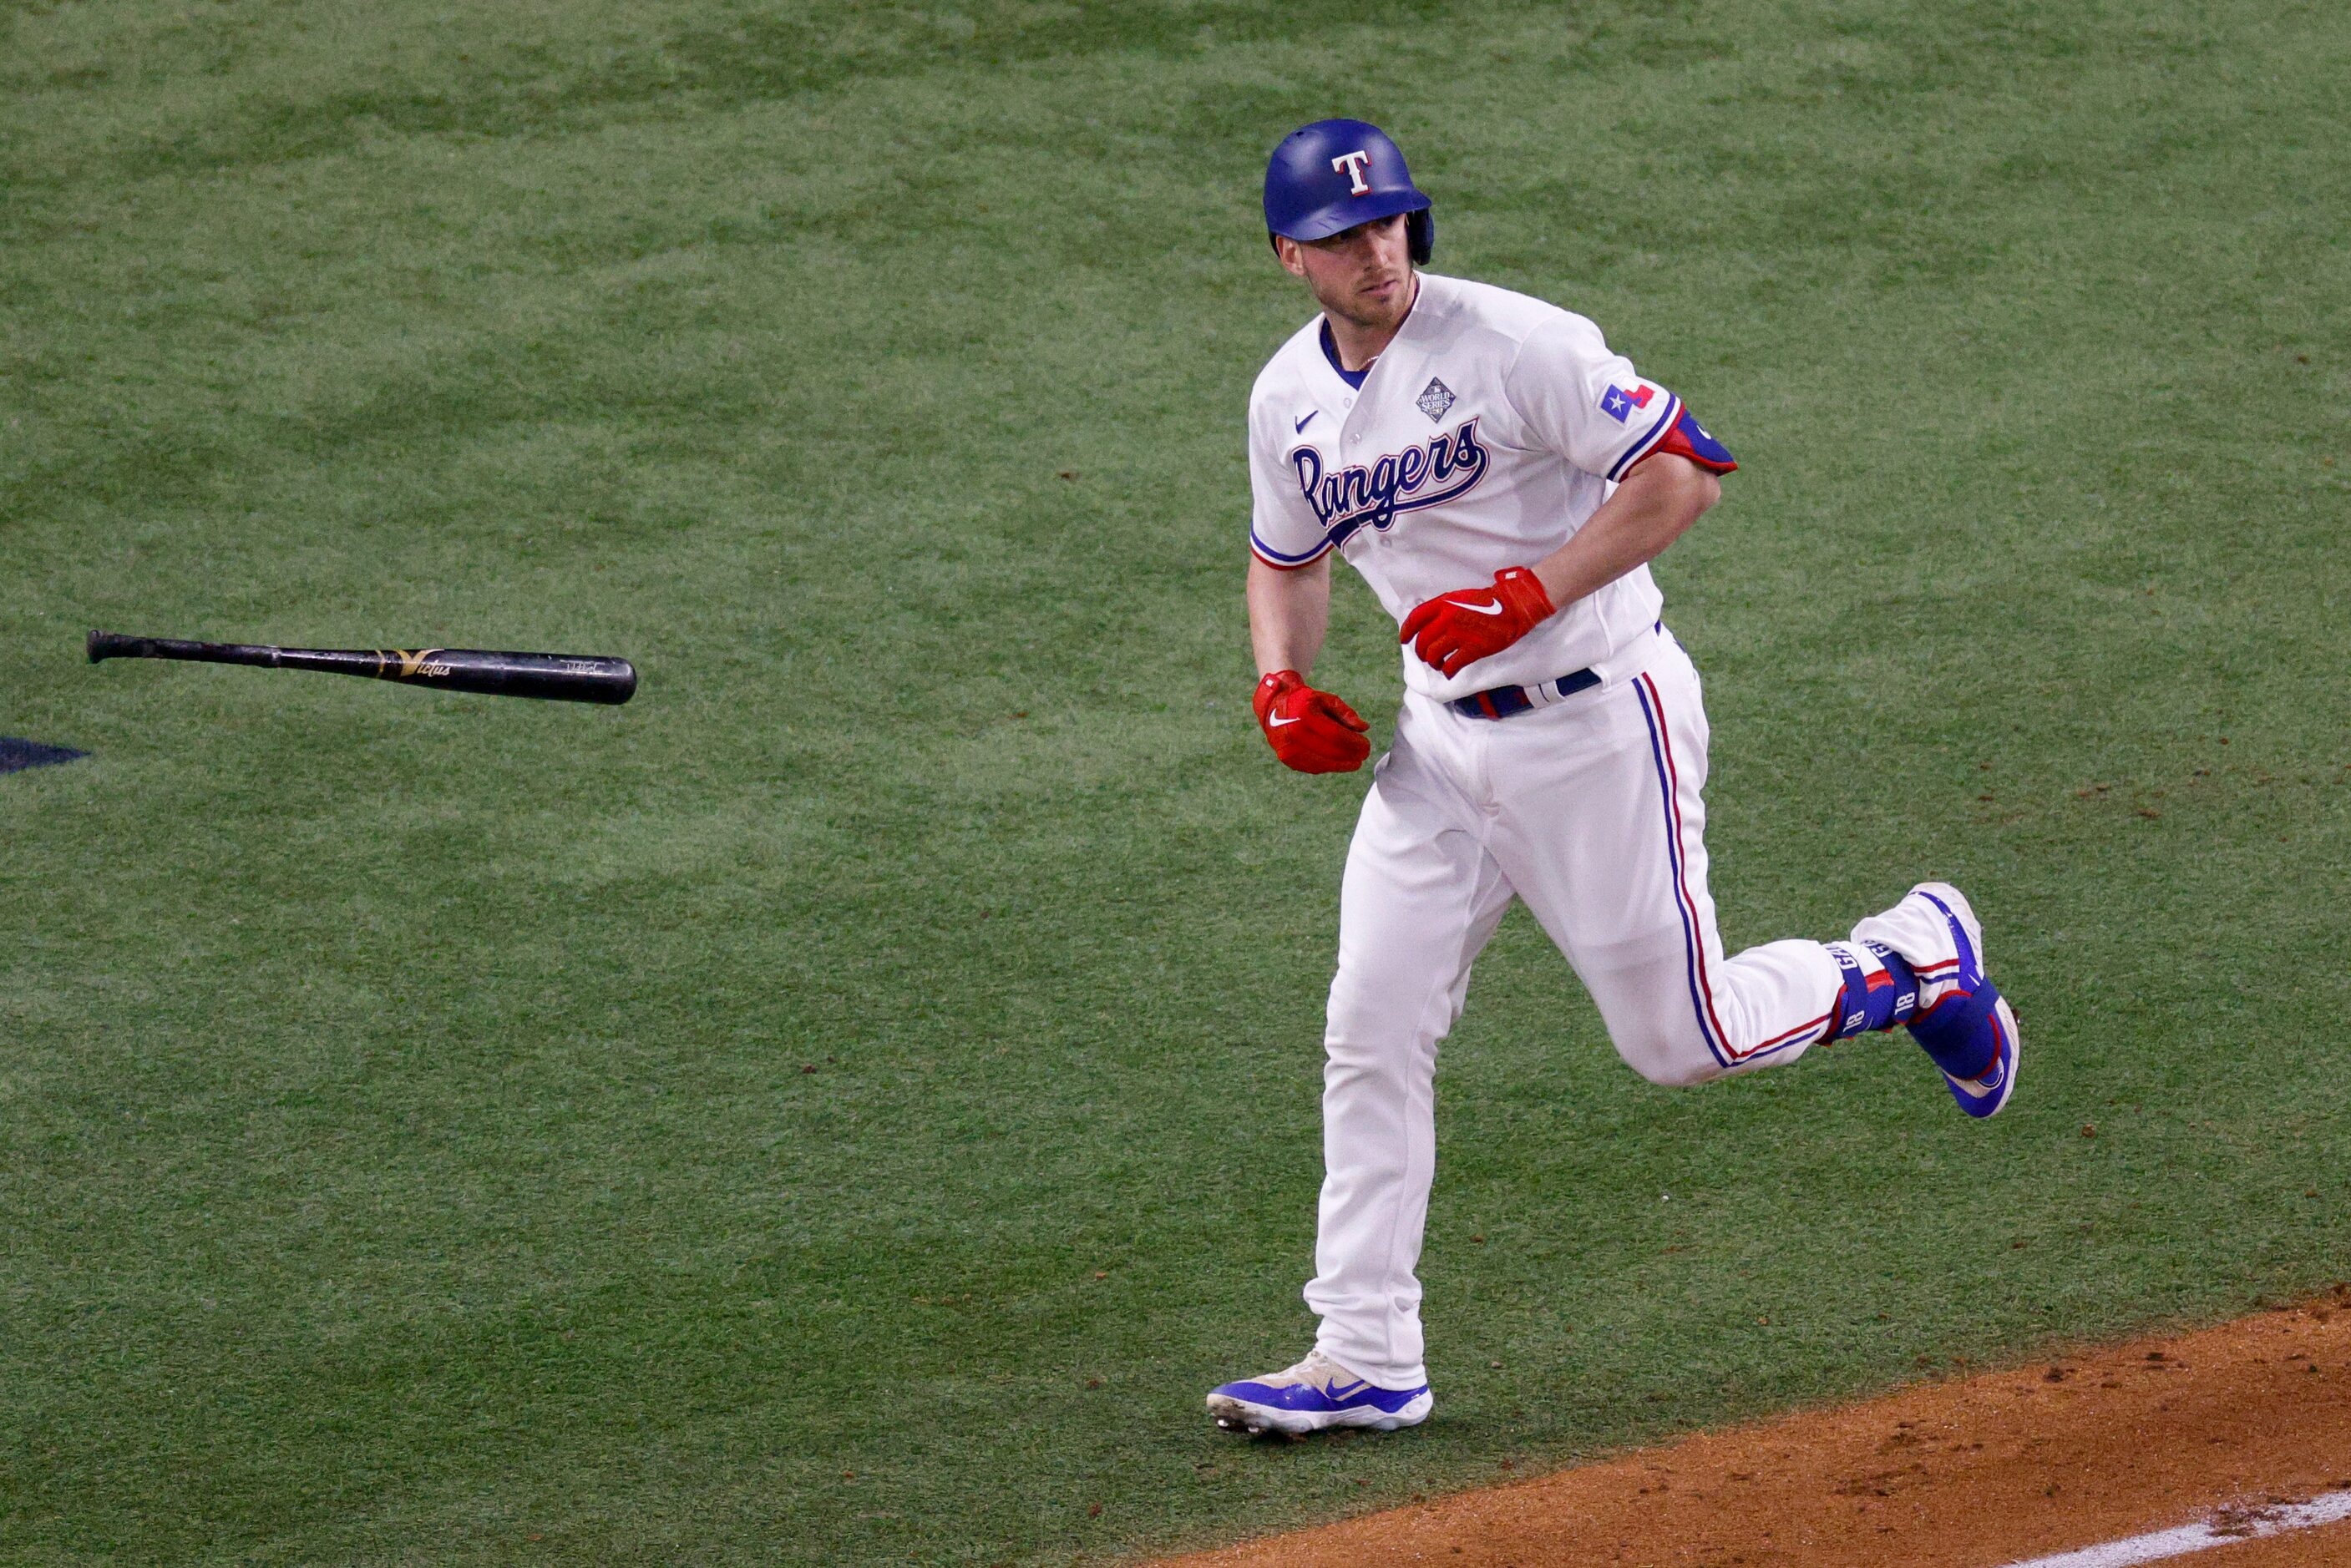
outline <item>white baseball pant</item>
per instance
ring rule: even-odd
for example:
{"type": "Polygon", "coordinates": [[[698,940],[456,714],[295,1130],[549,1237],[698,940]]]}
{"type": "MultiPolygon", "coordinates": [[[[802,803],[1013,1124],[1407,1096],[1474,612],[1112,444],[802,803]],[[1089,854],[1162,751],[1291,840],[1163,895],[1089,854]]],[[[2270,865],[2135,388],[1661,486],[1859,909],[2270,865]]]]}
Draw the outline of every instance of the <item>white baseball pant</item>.
{"type": "Polygon", "coordinates": [[[1378,762],[1350,849],[1343,887],[1339,961],[1329,998],[1323,1108],[1326,1175],[1320,1199],[1316,1270],[1305,1297],[1322,1319],[1317,1347],[1353,1372],[1385,1387],[1425,1383],[1418,1262],[1435,1165],[1434,1080],[1437,1044],[1460,1015],[1472,963],[1514,897],[1523,899],[1593,996],[1619,1055],[1650,1081],[1680,1085],[1792,1059],[1830,1031],[1841,992],[1840,967],[1821,943],[1782,940],[1725,958],[1708,888],[1702,798],[1708,734],[1697,672],[1677,639],[1653,631],[1601,670],[1602,684],[1505,720],[1468,718],[1428,698],[1408,694],[1392,750],[1378,762]]]}

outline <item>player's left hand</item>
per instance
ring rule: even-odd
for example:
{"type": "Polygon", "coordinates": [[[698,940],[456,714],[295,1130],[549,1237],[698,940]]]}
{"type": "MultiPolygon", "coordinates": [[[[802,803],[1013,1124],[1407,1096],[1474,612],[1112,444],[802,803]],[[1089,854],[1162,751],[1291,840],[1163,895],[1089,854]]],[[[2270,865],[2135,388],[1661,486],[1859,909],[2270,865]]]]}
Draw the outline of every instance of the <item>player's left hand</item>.
{"type": "Polygon", "coordinates": [[[1426,601],[1415,608],[1403,622],[1399,640],[1413,645],[1418,657],[1447,678],[1468,665],[1502,651],[1557,610],[1544,587],[1531,569],[1512,566],[1497,573],[1492,587],[1457,590],[1426,601]]]}

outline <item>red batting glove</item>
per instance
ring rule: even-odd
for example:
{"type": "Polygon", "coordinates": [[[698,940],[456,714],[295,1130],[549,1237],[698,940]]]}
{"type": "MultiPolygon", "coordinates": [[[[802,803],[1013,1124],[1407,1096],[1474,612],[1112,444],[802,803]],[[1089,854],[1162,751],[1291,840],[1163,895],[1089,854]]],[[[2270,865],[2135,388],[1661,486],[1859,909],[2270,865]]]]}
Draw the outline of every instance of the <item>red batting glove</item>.
{"type": "Polygon", "coordinates": [[[1535,573],[1526,567],[1510,567],[1497,573],[1491,587],[1458,590],[1421,603],[1403,621],[1399,641],[1413,644],[1419,658],[1448,678],[1469,664],[1499,653],[1557,610],[1535,573]]]}
{"type": "Polygon", "coordinates": [[[1296,670],[1286,670],[1264,676],[1256,689],[1252,704],[1269,742],[1280,761],[1296,771],[1311,774],[1356,771],[1369,755],[1368,723],[1338,696],[1309,687],[1296,670]]]}

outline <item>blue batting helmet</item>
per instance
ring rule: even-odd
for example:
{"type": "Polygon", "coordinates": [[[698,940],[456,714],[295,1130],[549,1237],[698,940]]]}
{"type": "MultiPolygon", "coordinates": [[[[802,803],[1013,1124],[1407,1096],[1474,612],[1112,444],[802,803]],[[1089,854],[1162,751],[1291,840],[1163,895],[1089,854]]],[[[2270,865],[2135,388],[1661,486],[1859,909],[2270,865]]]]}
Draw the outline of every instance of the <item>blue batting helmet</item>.
{"type": "Polygon", "coordinates": [[[1414,185],[1403,154],[1391,139],[1375,126],[1355,119],[1333,119],[1311,122],[1290,134],[1274,150],[1266,174],[1263,204],[1270,236],[1281,235],[1301,241],[1320,240],[1365,222],[1406,213],[1408,243],[1413,262],[1426,265],[1433,249],[1434,223],[1430,199],[1414,185]]]}

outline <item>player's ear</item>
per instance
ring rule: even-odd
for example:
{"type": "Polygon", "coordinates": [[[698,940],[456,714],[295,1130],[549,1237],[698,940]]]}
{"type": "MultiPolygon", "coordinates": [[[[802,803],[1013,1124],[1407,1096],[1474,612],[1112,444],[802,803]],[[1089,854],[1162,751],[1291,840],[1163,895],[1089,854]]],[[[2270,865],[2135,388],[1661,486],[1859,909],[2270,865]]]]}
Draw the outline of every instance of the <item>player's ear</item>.
{"type": "Polygon", "coordinates": [[[1302,278],[1306,275],[1301,255],[1302,248],[1301,243],[1285,235],[1270,232],[1270,238],[1278,259],[1283,267],[1293,275],[1302,278]]]}

